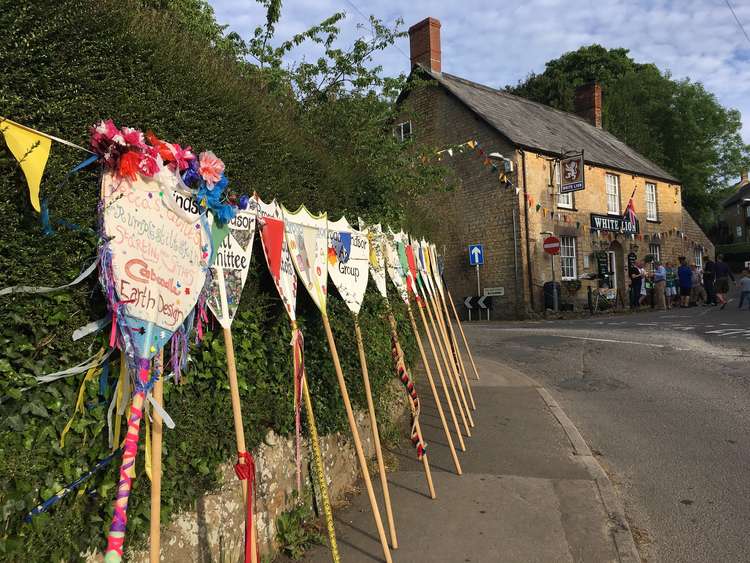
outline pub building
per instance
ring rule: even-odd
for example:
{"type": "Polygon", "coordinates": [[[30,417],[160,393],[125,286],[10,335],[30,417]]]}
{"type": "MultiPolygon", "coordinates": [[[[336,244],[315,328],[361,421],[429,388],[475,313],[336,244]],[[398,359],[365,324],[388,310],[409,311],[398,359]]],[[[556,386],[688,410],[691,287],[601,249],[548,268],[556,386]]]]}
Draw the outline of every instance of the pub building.
{"type": "Polygon", "coordinates": [[[393,126],[397,140],[413,142],[419,149],[438,150],[438,158],[447,168],[455,188],[419,202],[440,229],[432,237],[445,254],[445,277],[454,298],[466,317],[463,298],[477,294],[476,270],[469,265],[468,245],[482,243],[485,263],[479,269],[480,286],[494,295],[491,318],[518,318],[550,306],[549,297],[553,258],[543,250],[542,241],[551,235],[560,239],[560,254],[554,257],[555,278],[559,283],[562,308],[583,307],[587,300],[588,287],[598,288],[605,284],[621,292],[627,305],[627,261],[650,259],[676,262],[679,256],[686,256],[690,263],[702,264],[702,255],[714,255],[714,246],[682,205],[680,180],[635,151],[602,127],[602,91],[596,82],[578,88],[575,95],[575,113],[564,112],[442,71],[439,21],[430,17],[410,27],[411,66],[410,85],[399,97],[400,113],[393,126]],[[634,216],[625,212],[632,195],[634,216]]]}

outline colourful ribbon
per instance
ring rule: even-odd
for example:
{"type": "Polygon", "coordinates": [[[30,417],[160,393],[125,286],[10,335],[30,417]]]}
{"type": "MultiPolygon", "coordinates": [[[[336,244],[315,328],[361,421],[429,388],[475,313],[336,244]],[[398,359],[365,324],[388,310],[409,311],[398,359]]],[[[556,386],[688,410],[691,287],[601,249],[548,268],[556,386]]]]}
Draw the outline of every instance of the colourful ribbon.
{"type": "Polygon", "coordinates": [[[65,439],[66,435],[72,426],[76,413],[83,411],[84,401],[87,382],[93,379],[100,369],[100,365],[106,351],[105,348],[101,348],[94,358],[94,365],[90,367],[82,381],[79,389],[77,401],[72,415],[61,434],[60,443],[60,447],[64,448],[65,439]]]}
{"type": "MultiPolygon", "coordinates": [[[[248,452],[238,452],[238,462],[235,464],[234,469],[237,476],[241,481],[247,481],[246,523],[245,524],[245,546],[244,559],[245,563],[249,563],[252,559],[253,510],[253,500],[255,493],[255,464],[253,456],[248,452]]],[[[259,550],[258,546],[256,546],[257,561],[260,561],[259,550]]]]}
{"type": "Polygon", "coordinates": [[[302,384],[304,376],[304,340],[302,332],[298,329],[294,327],[292,335],[291,345],[293,349],[293,367],[294,389],[295,422],[296,444],[296,467],[297,489],[301,493],[301,406],[302,384]]]}

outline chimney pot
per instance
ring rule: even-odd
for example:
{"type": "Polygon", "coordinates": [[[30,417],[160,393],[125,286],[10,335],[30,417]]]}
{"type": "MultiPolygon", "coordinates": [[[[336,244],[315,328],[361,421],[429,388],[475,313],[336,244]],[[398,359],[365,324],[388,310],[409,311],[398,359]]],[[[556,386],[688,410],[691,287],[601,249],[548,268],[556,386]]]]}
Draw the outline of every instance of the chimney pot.
{"type": "Polygon", "coordinates": [[[410,50],[411,65],[412,69],[418,64],[421,64],[429,70],[434,72],[441,73],[441,68],[440,21],[432,17],[428,17],[409,28],[410,50]]]}
{"type": "Polygon", "coordinates": [[[588,121],[597,128],[602,128],[602,93],[600,84],[594,82],[578,86],[575,91],[574,108],[575,113],[588,121]]]}

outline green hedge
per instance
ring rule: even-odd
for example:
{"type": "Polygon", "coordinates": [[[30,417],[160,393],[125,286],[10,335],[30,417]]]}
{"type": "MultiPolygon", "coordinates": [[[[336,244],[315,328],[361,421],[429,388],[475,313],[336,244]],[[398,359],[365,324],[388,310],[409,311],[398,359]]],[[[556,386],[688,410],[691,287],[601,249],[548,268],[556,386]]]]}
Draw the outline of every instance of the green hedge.
{"type": "MultiPolygon", "coordinates": [[[[225,162],[234,192],[257,191],[293,206],[304,201],[310,208],[377,216],[378,207],[367,208],[367,198],[360,198],[358,209],[349,209],[335,197],[339,188],[352,192],[351,182],[367,181],[367,170],[356,170],[299,126],[298,109],[288,101],[264,94],[249,69],[196,33],[187,33],[180,16],[158,7],[180,2],[44,0],[33,2],[3,2],[0,6],[0,114],[81,144],[86,144],[88,126],[100,118],[113,118],[119,123],[154,130],[160,137],[216,152],[225,162]]],[[[10,561],[71,561],[87,549],[102,549],[111,516],[117,463],[90,481],[85,494],[73,495],[28,525],[21,522],[26,513],[61,486],[72,481],[107,454],[106,411],[113,381],[103,400],[98,395],[98,381],[86,386],[86,411],[77,417],[62,449],[59,445],[60,432],[71,417],[82,375],[39,386],[32,377],[70,367],[92,354],[105,342],[101,333],[74,343],[70,335],[77,328],[107,313],[94,276],[70,291],[41,296],[0,297],[0,511],[0,559],[10,561]]],[[[0,288],[18,284],[55,286],[72,280],[96,254],[97,174],[86,170],[63,183],[66,172],[86,155],[54,143],[42,188],[49,201],[55,235],[43,237],[38,218],[31,210],[25,183],[13,159],[0,142],[0,211],[6,222],[0,236],[0,288]]],[[[162,515],[165,521],[176,511],[193,506],[197,496],[217,486],[217,465],[233,457],[235,448],[222,337],[215,330],[192,353],[184,385],[164,387],[166,408],[178,426],[165,434],[162,515]]],[[[254,262],[233,327],[248,447],[256,445],[269,428],[284,434],[293,430],[289,326],[256,243],[254,262]]],[[[345,429],[345,418],[317,310],[308,298],[301,294],[298,309],[306,340],[306,361],[320,432],[345,429]]],[[[360,318],[370,361],[371,380],[376,397],[393,374],[383,302],[371,287],[360,318]]],[[[330,315],[354,403],[364,405],[351,319],[339,298],[330,299],[330,315]]],[[[149,485],[143,474],[141,454],[129,510],[128,545],[142,541],[148,532],[149,485]]],[[[414,343],[397,298],[393,299],[408,356],[414,358],[414,343]]]]}

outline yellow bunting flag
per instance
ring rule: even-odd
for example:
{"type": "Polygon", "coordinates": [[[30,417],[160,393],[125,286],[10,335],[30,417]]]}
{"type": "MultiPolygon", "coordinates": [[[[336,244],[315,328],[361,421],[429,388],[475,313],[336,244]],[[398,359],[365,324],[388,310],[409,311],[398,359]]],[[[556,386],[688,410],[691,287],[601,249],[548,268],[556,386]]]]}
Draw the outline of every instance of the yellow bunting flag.
{"type": "Polygon", "coordinates": [[[25,175],[28,185],[31,203],[37,212],[41,211],[39,196],[39,190],[42,177],[48,158],[51,146],[51,138],[8,120],[1,120],[0,125],[0,130],[3,134],[8,148],[18,162],[25,175]]]}

